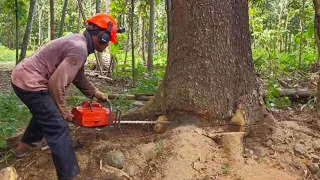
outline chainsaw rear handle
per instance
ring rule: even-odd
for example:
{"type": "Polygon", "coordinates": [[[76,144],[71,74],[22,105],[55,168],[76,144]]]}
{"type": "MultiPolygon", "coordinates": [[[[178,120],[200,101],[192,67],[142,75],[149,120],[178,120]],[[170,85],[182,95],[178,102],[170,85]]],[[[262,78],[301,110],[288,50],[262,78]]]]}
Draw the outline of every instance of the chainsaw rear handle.
{"type": "MultiPolygon", "coordinates": [[[[109,112],[110,110],[109,114],[109,118],[107,128],[110,128],[112,125],[113,124],[112,119],[112,111],[113,113],[112,105],[111,101],[108,99],[104,102],[107,102],[109,107],[109,112]]],[[[121,116],[121,110],[117,109],[117,110],[115,114],[115,125],[116,123],[120,124],[121,118],[120,120],[121,116]]]]}
{"type": "Polygon", "coordinates": [[[107,127],[110,128],[112,124],[112,111],[113,113],[112,108],[112,104],[110,100],[108,99],[105,101],[99,101],[103,103],[106,102],[107,102],[109,107],[109,118],[107,127]]]}

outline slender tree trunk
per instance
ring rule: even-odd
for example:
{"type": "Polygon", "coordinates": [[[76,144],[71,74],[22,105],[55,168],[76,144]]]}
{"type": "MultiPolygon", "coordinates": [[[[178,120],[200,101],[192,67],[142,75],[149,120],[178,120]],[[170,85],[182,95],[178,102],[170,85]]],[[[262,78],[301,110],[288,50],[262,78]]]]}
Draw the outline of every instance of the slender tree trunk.
{"type": "Polygon", "coordinates": [[[289,42],[288,45],[288,52],[290,53],[292,48],[291,41],[292,43],[291,39],[292,40],[291,36],[293,35],[289,32],[289,36],[288,41],[289,42]]]}
{"type": "Polygon", "coordinates": [[[47,30],[48,28],[47,35],[49,40],[50,38],[51,28],[50,27],[51,23],[50,22],[50,9],[48,12],[48,19],[47,23],[48,21],[47,27],[48,25],[47,30]]]}
{"type": "MultiPolygon", "coordinates": [[[[146,66],[147,62],[145,54],[145,16],[143,16],[142,23],[142,34],[141,39],[142,43],[141,41],[142,53],[143,61],[146,66]]],[[[144,10],[145,12],[145,9],[144,10]]]]}
{"type": "Polygon", "coordinates": [[[148,47],[148,56],[147,67],[149,71],[152,71],[153,69],[153,62],[154,44],[154,23],[155,9],[155,5],[154,0],[150,0],[150,17],[149,30],[148,47]]]}
{"type": "Polygon", "coordinates": [[[82,4],[82,0],[77,0],[78,4],[78,7],[82,17],[84,26],[86,26],[86,18],[82,4]]]}
{"type": "Polygon", "coordinates": [[[97,13],[101,11],[100,8],[101,0],[96,0],[96,13],[97,13]]]}
{"type": "Polygon", "coordinates": [[[298,69],[298,72],[301,68],[302,58],[302,49],[304,38],[303,39],[304,27],[305,29],[304,24],[305,24],[304,20],[305,18],[304,16],[305,12],[304,14],[305,8],[305,0],[302,0],[302,7],[300,20],[301,28],[300,38],[299,53],[298,69]]]}
{"type": "Polygon", "coordinates": [[[39,9],[38,16],[38,47],[42,46],[42,39],[43,35],[41,34],[43,34],[42,29],[42,13],[43,13],[42,9],[43,9],[40,3],[38,1],[38,11],[39,9]]]}
{"type": "Polygon", "coordinates": [[[63,29],[65,20],[66,9],[67,11],[68,0],[64,0],[64,3],[62,13],[60,24],[59,35],[57,36],[61,37],[63,33],[63,29]]]}
{"type": "MultiPolygon", "coordinates": [[[[125,50],[126,50],[125,54],[124,65],[126,65],[127,61],[128,54],[130,42],[130,35],[131,29],[129,25],[129,28],[127,32],[127,37],[126,46],[125,50]]],[[[124,71],[125,68],[123,66],[122,70],[124,71]]]]}
{"type": "MultiPolygon", "coordinates": [[[[96,55],[97,69],[100,71],[101,75],[104,69],[103,53],[101,52],[96,51],[96,55]]],[[[97,14],[100,10],[100,1],[98,0],[96,0],[96,12],[97,14]]],[[[106,6],[109,6],[110,2],[110,0],[106,0],[106,6]]]]}
{"type": "Polygon", "coordinates": [[[318,53],[317,62],[320,66],[320,0],[313,0],[314,6],[315,15],[314,18],[314,35],[316,40],[318,53]]]}
{"type": "Polygon", "coordinates": [[[281,42],[280,38],[281,34],[280,32],[281,26],[281,19],[283,10],[283,6],[282,2],[279,3],[280,9],[278,17],[278,31],[277,40],[277,44],[279,47],[279,53],[281,50],[281,42]]]}
{"type": "MultiPolygon", "coordinates": [[[[315,14],[314,19],[314,35],[316,40],[318,53],[317,61],[318,67],[320,64],[320,0],[313,0],[315,14]]],[[[318,80],[318,83],[316,97],[317,98],[316,109],[318,118],[320,118],[320,80],[318,80]]],[[[317,124],[320,125],[320,123],[317,124]]]]}
{"type": "Polygon", "coordinates": [[[24,36],[22,44],[21,52],[20,57],[20,61],[24,58],[25,58],[28,45],[29,40],[30,38],[32,27],[33,18],[35,9],[36,0],[31,0],[30,3],[28,18],[28,20],[24,36]]]}
{"type": "Polygon", "coordinates": [[[19,61],[18,57],[19,59],[18,55],[19,57],[19,51],[18,53],[19,49],[19,45],[18,38],[19,33],[18,35],[19,28],[18,19],[18,2],[19,1],[15,0],[15,7],[16,23],[16,30],[15,35],[16,35],[15,39],[16,37],[15,41],[16,55],[16,63],[17,65],[19,61]]]}
{"type": "Polygon", "coordinates": [[[288,48],[287,50],[288,44],[288,29],[289,19],[289,15],[288,15],[290,11],[289,7],[286,8],[288,8],[288,12],[286,16],[285,29],[286,30],[284,44],[284,48],[285,52],[288,52],[288,48]]]}
{"type": "Polygon", "coordinates": [[[54,0],[50,0],[50,39],[53,40],[54,38],[54,0]]]}
{"type": "Polygon", "coordinates": [[[140,11],[141,15],[139,21],[139,27],[141,28],[140,31],[140,36],[141,40],[140,45],[141,49],[141,53],[143,60],[144,65],[148,64],[147,63],[145,55],[145,19],[146,7],[143,3],[140,7],[141,8],[140,11]]]}
{"type": "Polygon", "coordinates": [[[171,1],[170,18],[168,60],[164,79],[155,96],[144,106],[135,112],[128,114],[122,118],[139,119],[155,119],[160,115],[166,114],[169,120],[178,120],[192,122],[205,122],[212,125],[223,124],[227,125],[236,110],[243,106],[246,122],[248,124],[257,124],[251,128],[251,136],[265,140],[270,137],[274,123],[274,119],[271,114],[267,112],[261,96],[259,90],[254,73],[254,69],[250,44],[248,8],[248,0],[242,0],[206,1],[206,2],[195,0],[178,0],[176,1],[171,1]]]}
{"type": "MultiPolygon", "coordinates": [[[[81,11],[79,7],[79,4],[78,7],[78,19],[77,30],[78,34],[80,31],[81,17],[81,11]]],[[[81,0],[79,0],[80,2],[79,3],[81,4],[81,0]]]]}
{"type": "Polygon", "coordinates": [[[107,0],[105,1],[106,3],[106,12],[109,13],[110,12],[110,8],[111,0],[107,0]]]}
{"type": "Polygon", "coordinates": [[[133,34],[134,28],[133,24],[134,10],[134,0],[131,0],[131,7],[130,20],[131,36],[131,44],[132,60],[132,75],[133,87],[135,87],[136,80],[135,65],[134,50],[134,41],[133,34]]]}

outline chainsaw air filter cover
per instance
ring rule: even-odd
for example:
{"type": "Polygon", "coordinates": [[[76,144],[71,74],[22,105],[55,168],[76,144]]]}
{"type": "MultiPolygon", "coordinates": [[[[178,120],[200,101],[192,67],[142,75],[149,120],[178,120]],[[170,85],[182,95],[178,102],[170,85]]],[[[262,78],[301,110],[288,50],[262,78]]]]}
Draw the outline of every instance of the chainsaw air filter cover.
{"type": "MultiPolygon", "coordinates": [[[[86,101],[79,106],[75,107],[72,109],[72,113],[74,116],[75,123],[79,125],[79,126],[92,127],[107,126],[109,122],[110,109],[108,108],[103,107],[99,102],[93,101],[90,108],[90,102],[86,101]]],[[[111,110],[111,115],[112,119],[110,123],[112,124],[114,123],[114,119],[115,117],[113,112],[111,110]]]]}

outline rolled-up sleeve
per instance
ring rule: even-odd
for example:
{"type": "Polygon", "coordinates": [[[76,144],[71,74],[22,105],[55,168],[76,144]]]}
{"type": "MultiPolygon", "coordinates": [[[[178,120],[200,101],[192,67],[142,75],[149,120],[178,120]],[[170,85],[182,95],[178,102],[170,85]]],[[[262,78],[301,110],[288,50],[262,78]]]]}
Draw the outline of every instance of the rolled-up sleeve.
{"type": "Polygon", "coordinates": [[[68,113],[65,95],[66,97],[66,90],[67,88],[72,82],[75,78],[79,70],[83,67],[84,61],[80,59],[78,59],[74,57],[67,57],[67,58],[63,60],[61,64],[58,66],[56,70],[52,75],[49,80],[49,91],[52,97],[56,103],[64,119],[66,119],[68,115],[68,113]]]}

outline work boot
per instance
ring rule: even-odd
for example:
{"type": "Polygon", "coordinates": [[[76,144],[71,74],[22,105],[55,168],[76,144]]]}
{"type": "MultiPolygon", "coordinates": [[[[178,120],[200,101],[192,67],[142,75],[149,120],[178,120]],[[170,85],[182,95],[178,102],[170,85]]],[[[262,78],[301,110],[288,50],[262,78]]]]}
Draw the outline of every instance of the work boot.
{"type": "Polygon", "coordinates": [[[34,148],[43,150],[43,151],[47,149],[49,149],[49,147],[45,139],[44,138],[40,141],[29,144],[23,143],[24,142],[19,142],[18,146],[15,152],[16,159],[17,158],[21,158],[25,156],[30,150],[34,148]]]}
{"type": "Polygon", "coordinates": [[[16,158],[21,158],[25,156],[30,150],[30,145],[27,144],[20,141],[17,148],[16,149],[15,154],[16,158]]]}

